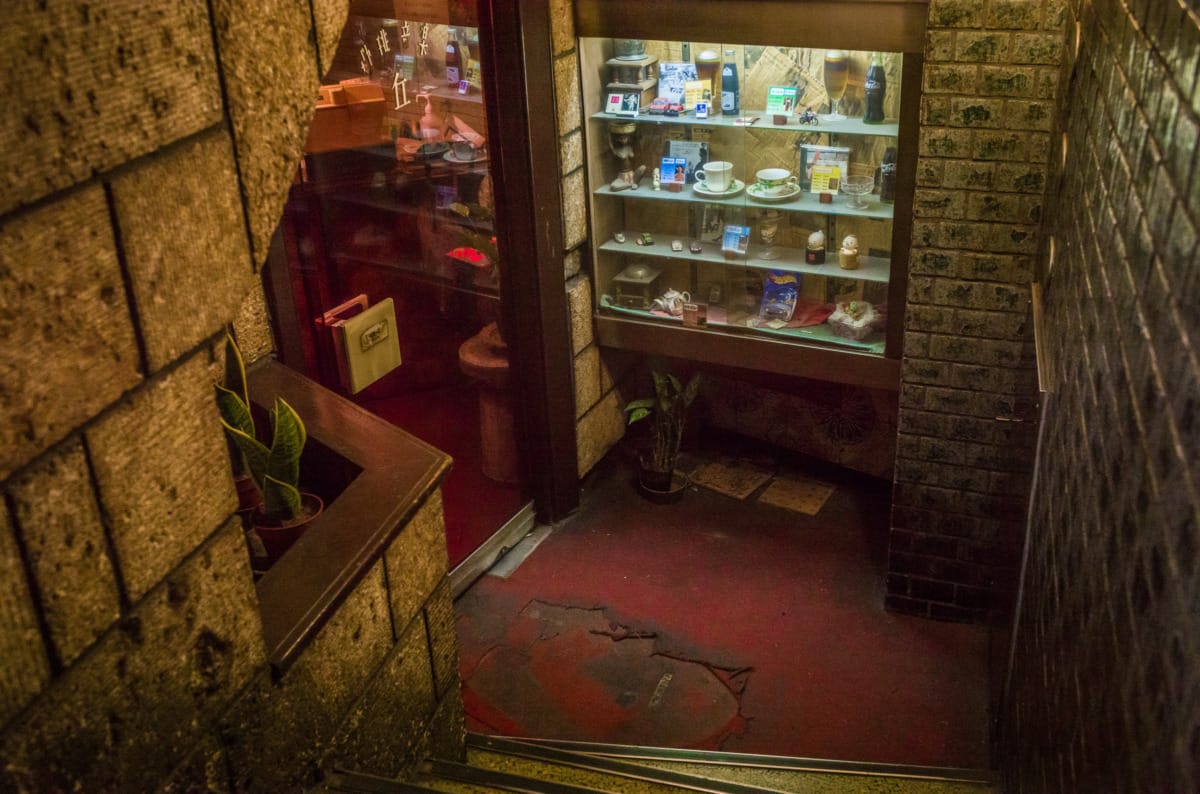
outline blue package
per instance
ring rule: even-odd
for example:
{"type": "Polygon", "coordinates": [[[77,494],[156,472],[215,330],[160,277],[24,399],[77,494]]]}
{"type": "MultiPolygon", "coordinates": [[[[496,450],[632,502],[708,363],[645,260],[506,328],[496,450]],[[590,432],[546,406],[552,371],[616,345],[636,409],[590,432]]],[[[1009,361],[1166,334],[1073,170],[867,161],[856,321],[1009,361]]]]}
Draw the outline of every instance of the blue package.
{"type": "Polygon", "coordinates": [[[794,273],[778,270],[769,270],[765,278],[764,289],[758,317],[760,322],[776,320],[786,323],[792,318],[799,291],[799,279],[794,273]]]}

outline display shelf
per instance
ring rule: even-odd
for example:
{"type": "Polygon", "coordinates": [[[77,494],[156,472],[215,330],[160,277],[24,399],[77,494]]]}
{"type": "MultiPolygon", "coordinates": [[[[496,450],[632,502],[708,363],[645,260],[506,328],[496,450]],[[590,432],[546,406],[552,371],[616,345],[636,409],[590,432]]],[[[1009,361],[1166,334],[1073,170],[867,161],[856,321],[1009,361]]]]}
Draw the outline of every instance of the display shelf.
{"type": "Polygon", "coordinates": [[[428,268],[398,259],[384,258],[368,255],[340,252],[333,254],[333,258],[339,265],[364,266],[382,268],[397,272],[412,280],[458,292],[491,299],[499,299],[499,286],[483,286],[473,283],[474,273],[461,274],[471,277],[471,282],[453,278],[433,272],[428,268]]]}
{"type": "Polygon", "coordinates": [[[837,336],[827,324],[790,328],[777,329],[733,323],[708,321],[707,325],[702,327],[683,326],[682,319],[669,315],[619,306],[612,303],[608,295],[602,295],[601,308],[619,315],[639,318],[643,320],[673,324],[690,331],[710,331],[724,333],[742,333],[825,344],[882,355],[884,351],[884,341],[882,332],[874,332],[867,342],[837,336]]]}
{"type": "Polygon", "coordinates": [[[592,119],[604,121],[631,121],[641,124],[658,124],[721,127],[740,129],[764,129],[785,132],[799,132],[825,134],[841,134],[898,138],[900,125],[894,121],[877,124],[866,124],[859,118],[853,117],[838,121],[828,121],[821,119],[818,124],[802,124],[791,121],[783,126],[771,123],[771,115],[762,110],[743,111],[737,116],[712,116],[698,120],[690,110],[678,116],[656,115],[641,113],[635,116],[603,112],[593,113],[592,119]],[[759,120],[750,125],[735,124],[735,118],[755,117],[759,120]]]}
{"type": "Polygon", "coordinates": [[[894,215],[894,204],[881,202],[874,195],[865,209],[857,209],[849,206],[850,198],[841,194],[835,195],[831,203],[821,203],[815,194],[803,193],[798,197],[784,201],[766,201],[750,197],[745,190],[738,194],[722,198],[705,196],[695,193],[692,185],[686,185],[682,191],[674,192],[666,189],[654,190],[652,178],[643,178],[636,190],[629,189],[614,191],[606,184],[592,192],[598,196],[628,199],[730,205],[748,208],[773,209],[790,212],[850,216],[890,221],[894,215]]]}
{"type": "Polygon", "coordinates": [[[804,250],[777,246],[773,250],[780,252],[780,258],[769,260],[761,259],[756,255],[764,248],[759,244],[751,244],[749,256],[730,260],[724,257],[717,243],[701,243],[703,250],[699,253],[691,253],[686,247],[690,240],[685,242],[685,250],[681,252],[671,251],[669,240],[682,238],[655,234],[655,243],[648,245],[636,245],[633,241],[638,233],[626,231],[627,241],[621,244],[611,240],[600,245],[600,251],[635,256],[644,256],[693,263],[707,263],[725,266],[744,267],[766,270],[779,270],[802,274],[818,275],[841,279],[871,281],[885,283],[890,279],[891,259],[861,255],[859,268],[852,270],[842,269],[837,265],[837,252],[827,252],[827,261],[823,264],[807,264],[804,250]]]}

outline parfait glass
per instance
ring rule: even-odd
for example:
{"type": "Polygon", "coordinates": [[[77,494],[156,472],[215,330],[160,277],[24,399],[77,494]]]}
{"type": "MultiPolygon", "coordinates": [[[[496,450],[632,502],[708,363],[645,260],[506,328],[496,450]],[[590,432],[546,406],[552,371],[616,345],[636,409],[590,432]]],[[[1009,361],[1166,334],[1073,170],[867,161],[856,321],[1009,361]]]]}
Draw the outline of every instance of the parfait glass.
{"type": "Polygon", "coordinates": [[[823,73],[824,85],[830,100],[830,113],[822,118],[826,121],[840,121],[847,118],[838,112],[838,107],[847,85],[849,69],[849,58],[847,52],[840,50],[827,50],[824,59],[824,69],[823,73]]]}

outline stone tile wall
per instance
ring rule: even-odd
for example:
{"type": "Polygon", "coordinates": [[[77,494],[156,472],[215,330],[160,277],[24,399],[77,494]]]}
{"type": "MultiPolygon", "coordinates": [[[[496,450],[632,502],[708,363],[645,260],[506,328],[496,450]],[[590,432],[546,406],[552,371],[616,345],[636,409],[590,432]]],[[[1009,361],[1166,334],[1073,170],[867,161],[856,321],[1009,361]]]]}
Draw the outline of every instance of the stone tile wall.
{"type": "Polygon", "coordinates": [[[1200,118],[1200,17],[1191,3],[1111,0],[1073,0],[1070,33],[1078,23],[1079,51],[1067,64],[1070,89],[1063,95],[1065,159],[1050,228],[1055,252],[1046,277],[1046,337],[1053,382],[1033,503],[1024,597],[1016,633],[1017,652],[1003,726],[1008,792],[1108,791],[1139,792],[1200,790],[1200,395],[1200,276],[1197,271],[1196,227],[1200,220],[1196,147],[1200,118]]]}
{"type": "Polygon", "coordinates": [[[886,602],[890,609],[943,619],[979,620],[1014,588],[1031,464],[1036,380],[1029,292],[1041,243],[1040,233],[1066,29],[1064,0],[931,0],[929,8],[898,432],[886,602]]]}
{"type": "Polygon", "coordinates": [[[429,745],[451,756],[462,750],[462,721],[440,505],[436,492],[291,669],[277,678],[266,664],[257,600],[211,388],[219,376],[223,329],[232,322],[255,355],[270,350],[257,276],[305,136],[317,80],[317,45],[328,49],[347,13],[347,0],[285,3],[48,0],[11,9],[0,32],[0,65],[15,81],[0,127],[5,166],[0,181],[0,656],[0,790],[128,790],[279,791],[310,779],[317,765],[332,760],[387,775],[402,770],[429,745]]]}
{"type": "Polygon", "coordinates": [[[562,183],[566,291],[571,327],[577,424],[576,435],[578,471],[581,478],[624,436],[623,397],[618,389],[633,360],[619,351],[601,350],[595,343],[592,318],[594,305],[590,278],[584,263],[589,236],[587,218],[587,186],[583,156],[582,104],[572,0],[550,0],[551,41],[554,64],[558,132],[560,137],[560,168],[562,183]]]}

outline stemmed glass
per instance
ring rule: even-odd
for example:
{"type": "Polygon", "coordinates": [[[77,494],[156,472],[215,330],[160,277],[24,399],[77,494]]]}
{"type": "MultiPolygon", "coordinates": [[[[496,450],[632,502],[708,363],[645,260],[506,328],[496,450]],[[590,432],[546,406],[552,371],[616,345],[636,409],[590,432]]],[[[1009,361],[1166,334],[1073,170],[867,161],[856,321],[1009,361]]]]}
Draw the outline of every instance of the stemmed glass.
{"type": "Polygon", "coordinates": [[[830,113],[822,118],[827,121],[840,121],[847,118],[838,112],[838,106],[847,86],[849,67],[849,58],[847,52],[840,50],[827,50],[824,59],[824,69],[823,76],[825,88],[830,100],[830,113]]]}

